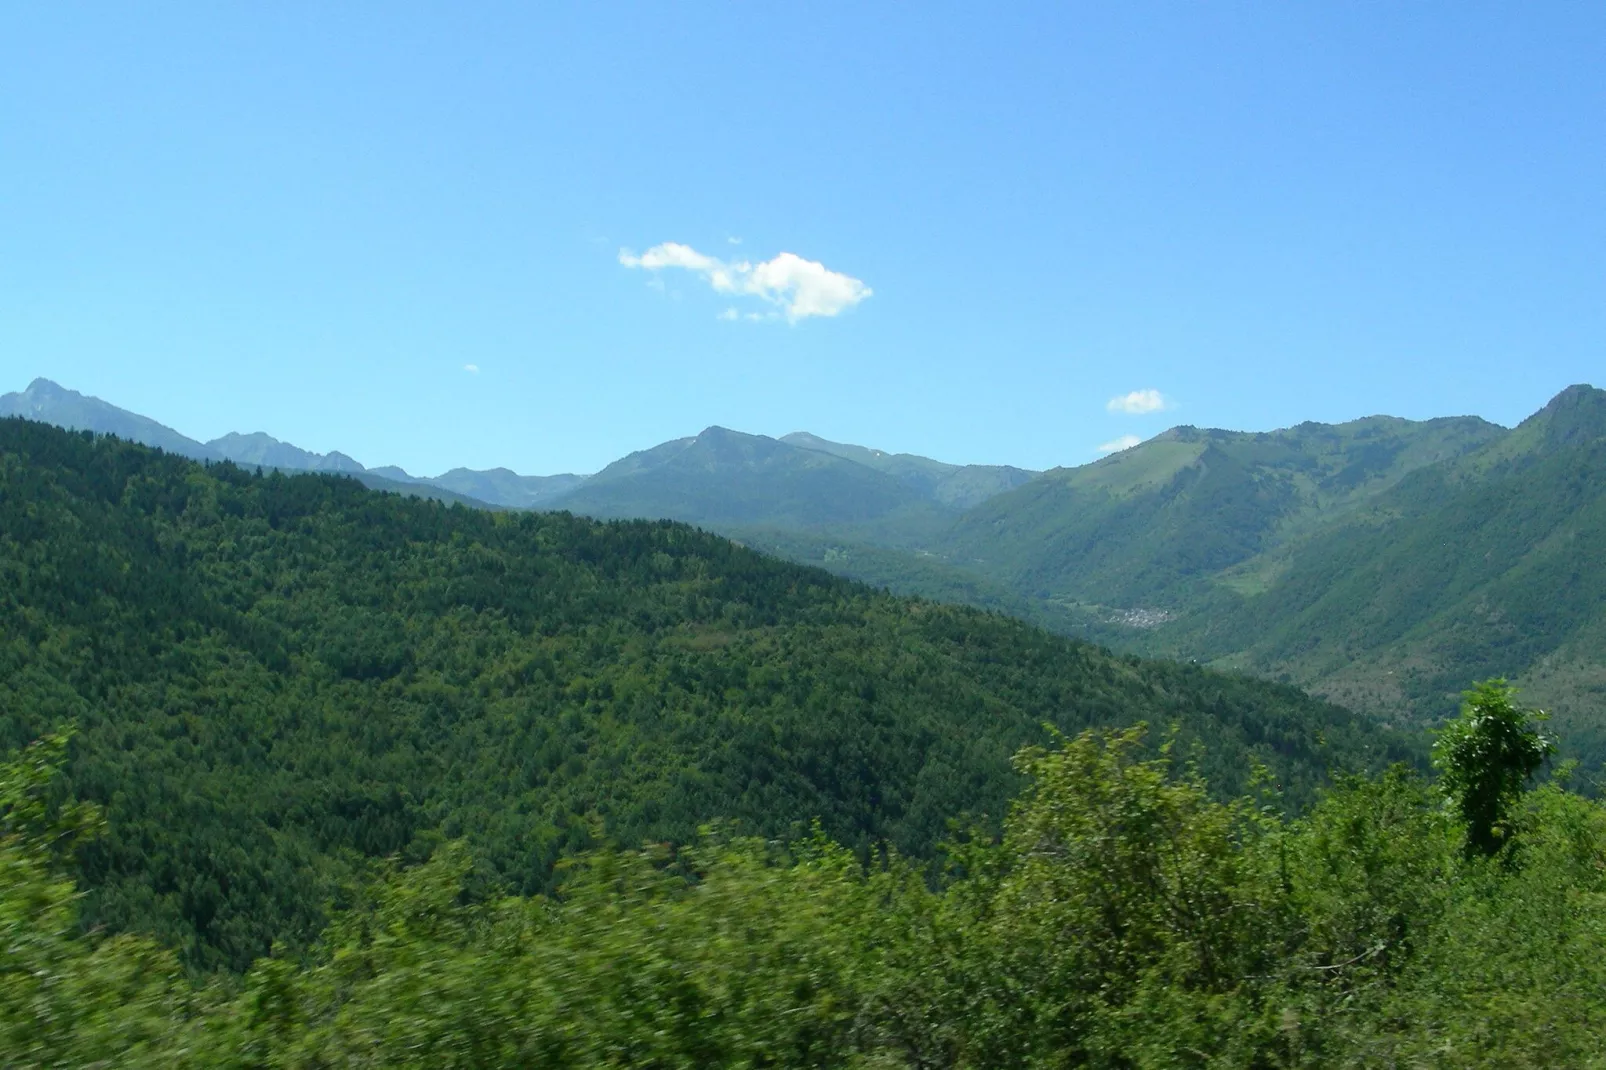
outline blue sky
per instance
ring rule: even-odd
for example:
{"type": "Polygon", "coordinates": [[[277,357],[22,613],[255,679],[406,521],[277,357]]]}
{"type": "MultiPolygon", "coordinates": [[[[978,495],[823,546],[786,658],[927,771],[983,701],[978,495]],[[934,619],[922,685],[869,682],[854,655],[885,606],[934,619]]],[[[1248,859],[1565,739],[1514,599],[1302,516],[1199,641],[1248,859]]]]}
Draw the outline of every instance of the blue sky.
{"type": "Polygon", "coordinates": [[[44,375],[205,438],[247,430],[428,475],[453,466],[579,471],[713,423],[774,436],[795,430],[951,460],[1041,466],[1087,462],[1101,445],[1182,423],[1256,429],[1384,412],[1411,417],[1476,413],[1509,425],[1570,383],[1606,378],[1606,5],[1412,4],[805,5],[17,4],[0,14],[0,392],[44,375]]]}

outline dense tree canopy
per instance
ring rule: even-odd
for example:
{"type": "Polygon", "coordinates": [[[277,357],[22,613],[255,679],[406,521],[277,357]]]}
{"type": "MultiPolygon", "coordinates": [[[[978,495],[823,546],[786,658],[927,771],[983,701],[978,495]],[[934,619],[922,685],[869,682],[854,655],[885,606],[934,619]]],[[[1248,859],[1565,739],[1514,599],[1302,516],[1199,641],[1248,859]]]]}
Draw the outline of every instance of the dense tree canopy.
{"type": "Polygon", "coordinates": [[[680,524],[588,521],[563,514],[495,514],[373,492],[340,477],[255,475],[16,420],[0,421],[0,747],[14,750],[68,722],[78,727],[57,792],[104,808],[105,832],[77,857],[84,925],[155,933],[194,967],[244,969],[279,941],[304,947],[376,859],[419,863],[447,839],[471,844],[475,895],[551,891],[558,860],[595,844],[690,843],[708,820],[732,819],[744,833],[789,839],[817,819],[828,836],[863,857],[884,845],[929,860],[951,817],[1001,814],[1021,781],[1009,755],[1057,730],[1148,721],[1183,754],[1202,744],[1201,771],[1227,795],[1242,790],[1255,763],[1265,763],[1294,802],[1309,801],[1330,768],[1365,769],[1414,752],[1398,737],[1291,689],[1186,666],[1121,657],[988,613],[893,597],[805,568],[775,561],[680,524]]]}
{"type": "MultiPolygon", "coordinates": [[[[1028,782],[1001,832],[951,845],[947,875],[936,887],[894,854],[868,864],[817,833],[789,847],[710,831],[694,846],[633,852],[598,849],[576,857],[555,897],[477,896],[471,847],[448,843],[424,865],[394,869],[361,888],[307,953],[261,959],[238,981],[191,982],[172,954],[146,938],[78,933],[48,805],[49,747],[0,770],[0,873],[0,1040],[10,1064],[205,1067],[955,1067],[1242,1068],[1371,1066],[1588,1067],[1606,1062],[1606,808],[1550,785],[1512,802],[1510,833],[1497,858],[1461,851],[1462,829],[1433,786],[1406,770],[1344,780],[1301,818],[1285,817],[1268,798],[1216,801],[1203,782],[1167,758],[1144,757],[1139,732],[1089,732],[1019,757],[1028,782]]],[[[68,832],[84,831],[83,812],[66,816],[68,832]]]]}

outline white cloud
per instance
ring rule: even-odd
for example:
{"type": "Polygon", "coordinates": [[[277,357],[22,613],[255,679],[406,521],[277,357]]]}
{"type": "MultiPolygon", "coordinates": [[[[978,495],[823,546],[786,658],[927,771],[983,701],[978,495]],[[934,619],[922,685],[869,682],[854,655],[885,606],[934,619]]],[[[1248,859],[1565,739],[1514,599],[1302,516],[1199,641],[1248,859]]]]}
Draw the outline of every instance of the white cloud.
{"type": "Polygon", "coordinates": [[[726,239],[729,244],[735,246],[743,244],[743,238],[736,236],[730,236],[726,239]]]}
{"type": "Polygon", "coordinates": [[[655,246],[638,255],[621,249],[618,262],[628,268],[655,271],[673,268],[691,271],[704,277],[717,293],[756,297],[783,309],[789,323],[815,316],[832,317],[873,295],[873,291],[860,280],[826,268],[823,264],[786,252],[756,264],[746,261],[723,261],[673,241],[655,246]]]}
{"type": "Polygon", "coordinates": [[[1129,449],[1140,444],[1142,440],[1137,435],[1127,434],[1098,446],[1096,452],[1102,455],[1109,454],[1129,449]]]}
{"type": "Polygon", "coordinates": [[[1112,398],[1107,403],[1106,407],[1109,412],[1139,415],[1162,411],[1173,407],[1172,401],[1153,388],[1135,391],[1112,398]]]}
{"type": "Polygon", "coordinates": [[[470,363],[463,366],[463,371],[476,375],[480,373],[480,369],[476,364],[470,363]]]}
{"type": "Polygon", "coordinates": [[[734,307],[727,307],[715,316],[719,320],[725,322],[758,322],[778,320],[782,318],[782,313],[775,311],[760,312],[756,311],[749,311],[744,313],[734,307]]]}
{"type": "Polygon", "coordinates": [[[704,255],[689,247],[678,243],[670,242],[652,247],[638,257],[627,250],[620,250],[619,262],[626,267],[656,270],[668,267],[679,267],[701,272],[711,272],[723,265],[717,259],[704,255]]]}

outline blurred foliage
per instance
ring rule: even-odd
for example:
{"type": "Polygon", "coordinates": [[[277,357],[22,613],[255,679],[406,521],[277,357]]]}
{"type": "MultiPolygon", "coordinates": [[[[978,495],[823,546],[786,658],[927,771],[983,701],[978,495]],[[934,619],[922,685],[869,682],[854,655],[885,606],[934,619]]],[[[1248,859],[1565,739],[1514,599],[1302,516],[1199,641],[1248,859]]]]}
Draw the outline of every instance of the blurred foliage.
{"type": "Polygon", "coordinates": [[[1461,716],[1441,730],[1432,755],[1446,797],[1466,825],[1468,849],[1488,856],[1498,853],[1509,830],[1512,807],[1526,785],[1554,750],[1554,743],[1540,735],[1534,722],[1544,714],[1523,709],[1515,703],[1515,690],[1503,679],[1482,682],[1465,694],[1461,716]]]}
{"type": "MultiPolygon", "coordinates": [[[[1282,814],[1275,793],[1218,801],[1194,769],[1144,746],[1142,730],[1091,730],[1017,757],[1028,782],[998,834],[961,833],[948,845],[945,878],[934,884],[895,852],[866,862],[816,831],[788,847],[710,826],[693,846],[592,850],[570,859],[553,896],[478,896],[472,847],[452,841],[419,866],[393,865],[361,886],[308,952],[263,957],[240,979],[197,983],[151,939],[80,932],[70,922],[74,892],[34,821],[7,825],[0,847],[0,1034],[7,1066],[318,1067],[834,1067],[987,1068],[1602,1067],[1606,1052],[1606,807],[1549,785],[1513,800],[1509,833],[1495,858],[1462,851],[1462,828],[1436,787],[1408,768],[1343,779],[1300,818],[1282,814]]],[[[39,763],[0,768],[6,799],[37,793],[39,763]]]]}

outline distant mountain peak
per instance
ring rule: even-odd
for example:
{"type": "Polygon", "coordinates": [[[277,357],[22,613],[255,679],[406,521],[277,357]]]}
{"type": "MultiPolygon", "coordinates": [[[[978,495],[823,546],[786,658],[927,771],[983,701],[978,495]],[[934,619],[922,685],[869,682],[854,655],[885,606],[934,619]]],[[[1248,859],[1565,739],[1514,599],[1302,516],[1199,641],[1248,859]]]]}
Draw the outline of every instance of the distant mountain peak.
{"type": "Polygon", "coordinates": [[[1580,383],[1568,386],[1558,393],[1544,408],[1549,408],[1560,405],[1574,405],[1586,402],[1591,399],[1596,403],[1606,402],[1606,391],[1588,384],[1580,383]]]}
{"type": "Polygon", "coordinates": [[[277,439],[263,431],[245,434],[232,432],[207,443],[207,447],[223,457],[238,464],[315,471],[358,473],[366,471],[363,465],[346,455],[336,452],[323,455],[307,451],[277,439]]]}
{"type": "Polygon", "coordinates": [[[1237,433],[1213,428],[1204,428],[1194,425],[1176,425],[1147,441],[1170,441],[1186,443],[1196,443],[1207,440],[1220,438],[1237,433]]]}
{"type": "Polygon", "coordinates": [[[364,466],[349,456],[337,451],[332,451],[322,457],[321,469],[332,471],[351,471],[360,472],[366,470],[364,466]]]}
{"type": "Polygon", "coordinates": [[[0,416],[17,416],[76,430],[106,434],[163,449],[169,452],[204,460],[217,459],[217,455],[202,444],[146,417],[119,408],[96,397],[85,395],[39,376],[23,392],[0,395],[0,416]]]}
{"type": "Polygon", "coordinates": [[[233,445],[250,444],[275,445],[280,444],[278,440],[261,431],[248,433],[230,432],[212,441],[209,445],[233,445]]]}
{"type": "Polygon", "coordinates": [[[40,377],[33,380],[23,392],[6,396],[17,399],[25,399],[36,411],[45,406],[64,403],[85,403],[95,405],[107,404],[96,398],[87,396],[63,386],[46,378],[40,377]]]}
{"type": "Polygon", "coordinates": [[[783,436],[780,441],[799,448],[836,455],[891,475],[947,507],[962,510],[1028,481],[1039,473],[1009,466],[983,465],[956,465],[913,454],[899,453],[829,440],[808,432],[799,431],[783,436]]]}
{"type": "Polygon", "coordinates": [[[1564,414],[1586,414],[1597,418],[1606,413],[1606,391],[1587,384],[1574,384],[1561,391],[1550,400],[1535,416],[1540,417],[1548,416],[1552,418],[1564,414]]]}
{"type": "MultiPolygon", "coordinates": [[[[709,452],[718,460],[739,463],[758,457],[772,456],[779,452],[793,451],[797,449],[767,436],[739,431],[716,425],[706,428],[694,438],[676,441],[685,443],[685,449],[694,453],[709,452]]],[[[649,453],[675,444],[666,443],[649,453]]]]}
{"type": "Polygon", "coordinates": [[[443,480],[458,477],[480,476],[493,478],[514,479],[526,478],[505,467],[499,467],[481,470],[472,470],[466,467],[458,466],[434,478],[443,480]]]}
{"type": "Polygon", "coordinates": [[[1606,438],[1606,391],[1586,384],[1576,384],[1566,388],[1555,396],[1541,409],[1522,423],[1519,428],[1539,432],[1547,446],[1569,445],[1606,438]]]}

